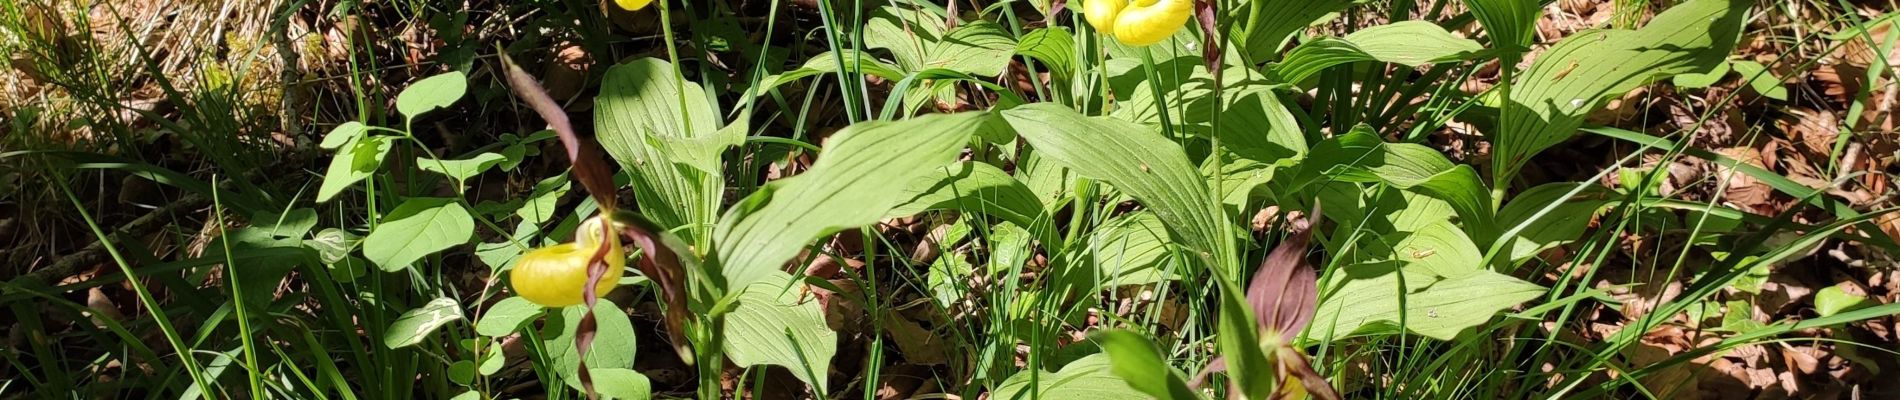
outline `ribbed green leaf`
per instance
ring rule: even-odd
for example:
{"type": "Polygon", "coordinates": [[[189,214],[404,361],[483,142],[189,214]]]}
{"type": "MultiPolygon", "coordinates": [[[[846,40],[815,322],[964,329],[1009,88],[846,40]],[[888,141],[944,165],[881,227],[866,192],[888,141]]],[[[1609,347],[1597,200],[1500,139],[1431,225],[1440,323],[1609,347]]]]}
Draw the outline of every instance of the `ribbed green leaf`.
{"type": "Polygon", "coordinates": [[[1235,42],[1242,43],[1248,58],[1258,63],[1278,59],[1278,52],[1293,36],[1325,15],[1343,10],[1363,0],[1251,0],[1236,6],[1234,15],[1241,16],[1252,22],[1245,24],[1235,24],[1237,30],[1235,42]]]}
{"type": "Polygon", "coordinates": [[[1086,252],[1069,252],[1083,258],[1076,261],[1086,266],[1092,266],[1100,286],[1107,286],[1142,285],[1176,279],[1161,268],[1169,252],[1168,234],[1163,222],[1150,212],[1143,211],[1124,215],[1107,222],[1092,235],[1086,252]]]}
{"type": "Polygon", "coordinates": [[[889,50],[903,70],[913,72],[939,68],[985,77],[999,76],[1007,66],[1017,47],[1015,40],[997,23],[981,20],[964,23],[946,32],[945,17],[933,11],[899,6],[886,6],[873,11],[865,25],[864,40],[867,47],[889,50]]]}
{"type": "Polygon", "coordinates": [[[1040,157],[1064,166],[1078,174],[1105,182],[1136,199],[1153,211],[1177,239],[1226,276],[1238,279],[1233,239],[1236,227],[1219,217],[1219,209],[1208,188],[1207,181],[1189,161],[1182,148],[1150,128],[1114,118],[1084,116],[1060,105],[1044,103],[1025,106],[1002,112],[1003,116],[1022,138],[1032,146],[1040,157]]]}
{"type": "Polygon", "coordinates": [[[1187,385],[1181,374],[1165,361],[1151,339],[1138,333],[1124,330],[1106,330],[1092,335],[1092,339],[1100,344],[1105,353],[1110,357],[1111,371],[1133,388],[1158,399],[1181,400],[1202,399],[1200,395],[1187,385]]]}
{"type": "Polygon", "coordinates": [[[1482,243],[1488,243],[1493,231],[1490,193],[1480,181],[1475,170],[1466,165],[1454,165],[1442,154],[1426,146],[1410,143],[1385,143],[1369,132],[1356,129],[1354,131],[1319,144],[1302,164],[1300,185],[1321,180],[1333,180],[1365,183],[1378,182],[1424,194],[1445,201],[1456,210],[1466,231],[1482,243]]]}
{"type": "Polygon", "coordinates": [[[1332,340],[1358,333],[1395,333],[1401,328],[1420,335],[1449,341],[1464,329],[1484,323],[1501,311],[1541,295],[1545,288],[1495,272],[1480,271],[1456,278],[1442,278],[1422,271],[1414,272],[1401,267],[1401,261],[1350,265],[1330,273],[1322,287],[1326,288],[1308,336],[1332,340]]]}
{"type": "Polygon", "coordinates": [[[907,216],[928,210],[954,210],[995,216],[1024,228],[1030,228],[1044,220],[1043,206],[1035,194],[1009,174],[991,165],[977,162],[960,162],[940,169],[940,174],[926,175],[908,188],[909,200],[887,213],[889,217],[907,216]]]}
{"type": "Polygon", "coordinates": [[[964,144],[981,129],[988,129],[991,116],[982,112],[926,116],[895,122],[878,121],[855,124],[836,133],[816,163],[806,173],[769,184],[724,216],[715,231],[716,257],[727,288],[740,288],[781,267],[811,241],[839,230],[875,223],[907,200],[905,183],[941,172],[942,167],[951,163],[964,144]]]}
{"type": "Polygon", "coordinates": [[[1052,75],[1059,79],[1067,79],[1074,65],[1074,41],[1073,34],[1065,27],[1055,26],[1036,30],[1023,35],[1017,44],[1016,53],[1030,57],[1042,63],[1052,75]]]}
{"type": "Polygon", "coordinates": [[[800,379],[824,392],[827,387],[826,376],[837,345],[836,333],[828,327],[819,302],[811,298],[801,298],[799,286],[788,274],[774,272],[758,282],[747,286],[739,296],[737,306],[726,315],[724,350],[733,363],[741,367],[761,365],[776,365],[785,367],[800,379]]]}
{"type": "Polygon", "coordinates": [[[989,398],[1000,400],[1055,399],[1129,400],[1142,400],[1155,398],[1135,390],[1128,382],[1113,372],[1108,354],[1095,354],[1070,362],[1058,372],[1027,370],[1012,376],[991,390],[989,398]]]}
{"type": "MultiPolygon", "coordinates": [[[[602,298],[595,305],[593,314],[596,320],[595,336],[591,347],[586,356],[586,364],[591,370],[632,367],[637,349],[636,334],[626,312],[610,300],[602,298]]],[[[556,372],[573,390],[581,390],[582,386],[578,376],[580,358],[574,343],[580,322],[586,310],[585,306],[577,305],[560,309],[559,320],[550,320],[548,324],[561,328],[557,335],[544,340],[542,346],[549,351],[556,372]]]]}
{"type": "Polygon", "coordinates": [[[1725,60],[1736,45],[1744,14],[1752,3],[1742,0],[1690,0],[1659,14],[1640,30],[1603,30],[1579,32],[1553,46],[1539,56],[1528,72],[1518,78],[1503,108],[1494,144],[1494,181],[1507,182],[1530,157],[1573,136],[1587,114],[1605,100],[1655,80],[1677,74],[1704,71],[1725,60]]]}
{"type": "Polygon", "coordinates": [[[1379,61],[1411,66],[1466,59],[1476,56],[1484,48],[1475,41],[1454,36],[1443,28],[1427,21],[1405,21],[1396,23],[1365,28],[1340,39],[1323,38],[1303,43],[1289,52],[1283,62],[1274,69],[1284,83],[1300,83],[1322,70],[1337,65],[1361,61],[1379,61]]]}
{"type": "Polygon", "coordinates": [[[648,58],[616,66],[607,72],[595,110],[597,136],[602,146],[633,176],[632,188],[641,212],[666,228],[689,226],[683,237],[697,237],[703,226],[713,221],[723,196],[723,181],[717,159],[720,151],[743,140],[743,131],[721,128],[717,111],[698,84],[681,80],[666,61],[648,58]]]}
{"type": "Polygon", "coordinates": [[[1510,54],[1520,53],[1527,50],[1535,32],[1536,24],[1544,4],[1538,0],[1465,0],[1465,4],[1480,23],[1489,37],[1491,47],[1510,54]]]}

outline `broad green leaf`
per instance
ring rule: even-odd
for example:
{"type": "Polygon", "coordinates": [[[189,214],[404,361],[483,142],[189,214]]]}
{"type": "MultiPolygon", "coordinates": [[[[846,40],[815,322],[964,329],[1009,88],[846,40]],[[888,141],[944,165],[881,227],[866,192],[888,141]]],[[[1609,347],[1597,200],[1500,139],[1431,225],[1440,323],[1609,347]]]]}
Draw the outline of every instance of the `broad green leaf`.
{"type": "Polygon", "coordinates": [[[1106,223],[1092,235],[1087,252],[1080,255],[1082,260],[1077,261],[1093,267],[1099,285],[1108,286],[1141,285],[1176,279],[1163,270],[1164,261],[1169,253],[1167,228],[1152,212],[1141,211],[1120,216],[1106,223]]]}
{"type": "Polygon", "coordinates": [[[1057,79],[1068,79],[1074,67],[1074,40],[1073,35],[1067,27],[1054,26],[1035,30],[1023,35],[1017,45],[1016,54],[1027,56],[1040,62],[1044,65],[1049,73],[1057,79]]]}
{"type": "Polygon", "coordinates": [[[1689,0],[1659,14],[1640,30],[1596,30],[1579,32],[1553,46],[1539,56],[1528,71],[1517,79],[1504,105],[1494,141],[1494,182],[1506,182],[1534,155],[1573,136],[1587,114],[1609,98],[1621,95],[1652,81],[1677,74],[1707,71],[1716,63],[1724,62],[1736,44],[1744,15],[1753,3],[1743,0],[1689,0]]]}
{"type": "Polygon", "coordinates": [[[1847,293],[1843,288],[1843,284],[1838,284],[1817,290],[1814,300],[1814,307],[1817,314],[1822,317],[1827,317],[1855,309],[1862,308],[1877,304],[1870,301],[1867,296],[1847,293]]]}
{"type": "Polygon", "coordinates": [[[1150,79],[1139,61],[1125,59],[1110,60],[1107,65],[1110,87],[1117,99],[1112,116],[1160,129],[1162,120],[1156,106],[1165,104],[1169,119],[1179,129],[1204,137],[1218,137],[1223,147],[1242,157],[1269,163],[1305,152],[1307,144],[1298,120],[1289,107],[1258,74],[1240,70],[1230,70],[1224,80],[1226,87],[1218,132],[1210,118],[1214,108],[1214,77],[1207,71],[1199,57],[1183,56],[1159,63],[1154,67],[1157,79],[1150,79]],[[1164,97],[1163,101],[1157,101],[1154,94],[1158,88],[1164,97]]]}
{"type": "Polygon", "coordinates": [[[1180,400],[1202,399],[1200,395],[1188,386],[1180,373],[1163,360],[1153,340],[1134,332],[1123,330],[1107,330],[1091,335],[1110,358],[1111,371],[1133,388],[1157,399],[1180,400]]]}
{"type": "Polygon", "coordinates": [[[651,384],[646,376],[634,370],[623,368],[600,368],[589,370],[594,379],[595,389],[597,393],[607,398],[618,399],[643,400],[651,398],[651,384]]]}
{"type": "Polygon", "coordinates": [[[1044,220],[1042,204],[1033,192],[1007,173],[991,165],[977,162],[960,162],[942,168],[938,174],[925,175],[909,186],[905,196],[908,200],[887,213],[887,217],[899,217],[913,215],[926,210],[954,210],[991,215],[1026,228],[1032,227],[1044,220]]]}
{"type": "Polygon", "coordinates": [[[1509,276],[1488,271],[1480,271],[1460,277],[1448,278],[1404,271],[1396,261],[1350,265],[1329,273],[1322,287],[1326,288],[1308,336],[1332,341],[1355,334],[1395,333],[1400,328],[1421,335],[1442,340],[1450,340],[1463,330],[1486,322],[1499,312],[1543,294],[1544,288],[1509,276]]]}
{"type": "Polygon", "coordinates": [[[863,38],[866,47],[889,50],[902,69],[911,73],[938,68],[984,77],[995,77],[1005,70],[1018,45],[1000,24],[982,20],[965,22],[946,32],[944,16],[933,11],[899,6],[886,6],[873,11],[865,25],[863,38]]]}
{"type": "MultiPolygon", "coordinates": [[[[1543,5],[1540,0],[1464,0],[1466,6],[1483,27],[1489,39],[1491,48],[1510,54],[1520,53],[1529,49],[1543,5]]],[[[1515,60],[1515,55],[1504,58],[1515,60]]]]}
{"type": "Polygon", "coordinates": [[[1441,221],[1412,232],[1396,232],[1364,240],[1355,254],[1358,262],[1396,261],[1403,263],[1408,271],[1420,272],[1437,277],[1455,278],[1482,271],[1482,253],[1463,232],[1448,222],[1441,221]]]}
{"type": "Polygon", "coordinates": [[[250,220],[251,227],[261,229],[273,237],[282,238],[302,238],[313,228],[318,224],[317,214],[315,210],[308,208],[296,208],[282,213],[270,212],[262,212],[253,214],[250,220]]]}
{"type": "Polygon", "coordinates": [[[1362,61],[1379,61],[1415,67],[1425,64],[1468,59],[1477,55],[1484,48],[1475,41],[1454,36],[1443,28],[1430,22],[1413,20],[1365,28],[1339,39],[1323,38],[1303,43],[1289,52],[1283,62],[1273,70],[1279,74],[1281,82],[1299,84],[1324,69],[1332,66],[1362,61]]]}
{"type": "Polygon", "coordinates": [[[1120,400],[1153,399],[1153,397],[1138,391],[1125,380],[1113,372],[1108,354],[1095,354],[1074,361],[1064,366],[1057,372],[1026,370],[1013,375],[991,390],[989,398],[997,400],[1058,399],[1120,400]],[[1041,375],[1032,377],[1032,373],[1041,375]]]}
{"type": "Polygon", "coordinates": [[[303,241],[304,247],[314,250],[318,253],[319,260],[326,264],[333,264],[344,260],[360,242],[360,238],[338,228],[327,228],[314,235],[310,238],[303,241]]]}
{"type": "Polygon", "coordinates": [[[724,215],[714,233],[719,271],[727,288],[742,288],[782,266],[813,240],[841,230],[875,223],[904,202],[905,184],[941,172],[940,168],[951,163],[963,145],[980,129],[988,129],[991,116],[982,112],[925,116],[894,122],[877,121],[854,124],[834,134],[821,157],[805,173],[769,184],[724,215]]]}
{"type": "Polygon", "coordinates": [[[1732,62],[1733,70],[1742,77],[1755,92],[1765,97],[1778,100],[1787,100],[1788,92],[1781,78],[1774,75],[1766,66],[1754,61],[1742,60],[1732,62]]]}
{"type": "Polygon", "coordinates": [[[842,69],[850,73],[874,76],[891,81],[899,81],[907,75],[897,67],[877,58],[872,55],[847,49],[841,49],[837,52],[826,52],[818,54],[805,62],[801,67],[781,74],[764,77],[757,86],[750,90],[747,97],[754,97],[766,94],[770,90],[782,85],[808,77],[834,73],[842,69]]]}
{"type": "Polygon", "coordinates": [[[1296,34],[1326,15],[1341,11],[1363,0],[1251,0],[1234,8],[1237,19],[1251,23],[1235,23],[1235,42],[1241,43],[1247,58],[1257,63],[1277,59],[1279,50],[1296,34]]]}
{"type": "Polygon", "coordinates": [[[717,165],[720,151],[743,140],[743,131],[721,129],[717,109],[698,84],[685,81],[676,75],[672,65],[658,59],[644,58],[613,67],[606,73],[595,111],[597,132],[600,143],[632,177],[633,192],[641,212],[665,228],[689,227],[682,236],[697,237],[705,225],[713,222],[724,194],[723,178],[717,165]]]}
{"type": "Polygon", "coordinates": [[[837,346],[837,334],[828,327],[823,311],[815,298],[800,297],[802,283],[798,283],[785,273],[772,273],[759,282],[747,286],[739,296],[737,306],[725,316],[725,352],[735,365],[746,367],[761,365],[776,365],[784,367],[821,393],[827,390],[827,373],[837,346]]]}
{"type": "Polygon", "coordinates": [[[464,318],[460,305],[454,298],[443,297],[432,300],[420,307],[406,311],[390,326],[384,334],[383,341],[386,347],[393,349],[415,345],[427,339],[429,335],[441,327],[464,318]]]}
{"type": "Polygon", "coordinates": [[[1355,128],[1352,132],[1318,144],[1302,164],[1303,169],[1296,186],[1323,180],[1387,184],[1396,188],[1414,191],[1444,201],[1456,210],[1467,233],[1476,238],[1488,238],[1494,235],[1490,193],[1480,181],[1476,171],[1466,165],[1452,164],[1443,154],[1423,145],[1411,143],[1385,143],[1369,132],[1355,128]]]}
{"type": "Polygon", "coordinates": [[[496,345],[490,345],[481,356],[481,360],[477,367],[477,372],[483,376],[491,376],[500,371],[506,364],[507,359],[501,347],[496,345]]]}
{"type": "Polygon", "coordinates": [[[1527,260],[1543,250],[1578,240],[1596,214],[1609,204],[1610,192],[1597,186],[1583,183],[1552,183],[1535,187],[1520,194],[1501,209],[1498,216],[1499,226],[1503,229],[1517,229],[1517,233],[1499,240],[1511,240],[1503,250],[1513,266],[1527,260]],[[1566,196],[1575,190],[1578,194],[1566,196]]]}
{"type": "Polygon", "coordinates": [[[1058,104],[1038,103],[1004,111],[1003,116],[1035,150],[1039,156],[1063,166],[1081,175],[1106,182],[1146,205],[1169,227],[1173,236],[1230,279],[1239,279],[1233,237],[1237,229],[1219,216],[1219,205],[1212,196],[1206,180],[1190,162],[1182,148],[1153,130],[1126,121],[1103,117],[1086,117],[1058,104]]]}
{"type": "Polygon", "coordinates": [[[368,130],[367,126],[357,121],[350,121],[338,125],[325,135],[319,145],[320,148],[327,150],[334,150],[360,139],[368,130]]]}
{"type": "Polygon", "coordinates": [[[388,138],[376,136],[366,136],[361,139],[341,146],[336,155],[332,158],[324,176],[317,195],[317,202],[326,202],[353,184],[369,177],[379,168],[392,145],[388,138]]]}
{"type": "Polygon", "coordinates": [[[560,198],[571,189],[572,181],[568,179],[567,174],[561,174],[540,181],[528,198],[514,213],[526,224],[541,224],[553,217],[557,209],[560,198]]]}
{"type": "Polygon", "coordinates": [[[503,155],[490,152],[485,152],[468,159],[450,160],[432,160],[425,158],[418,158],[415,165],[423,170],[442,174],[458,181],[465,181],[498,165],[506,159],[503,155]]]}
{"type": "Polygon", "coordinates": [[[463,96],[467,88],[467,77],[458,70],[425,78],[413,83],[398,94],[396,101],[396,109],[410,120],[418,116],[429,111],[450,106],[463,96]]]}
{"type": "Polygon", "coordinates": [[[1707,72],[1687,73],[1677,75],[1672,78],[1672,83],[1679,88],[1706,88],[1720,82],[1723,78],[1727,76],[1731,70],[1730,63],[1726,62],[1715,63],[1712,69],[1707,72]]]}
{"type": "Polygon", "coordinates": [[[396,271],[404,268],[428,255],[465,243],[472,237],[474,226],[473,218],[464,207],[452,199],[440,198],[410,198],[386,215],[382,224],[377,226],[363,241],[363,255],[385,271],[396,271]]]}
{"type": "Polygon", "coordinates": [[[459,360],[450,364],[446,371],[450,381],[458,385],[467,386],[474,381],[476,374],[476,365],[474,361],[470,360],[459,360]]]}
{"type": "MultiPolygon", "coordinates": [[[[637,348],[636,334],[629,319],[622,309],[610,300],[602,298],[596,304],[594,310],[597,325],[595,336],[587,356],[587,364],[591,371],[631,367],[635,358],[637,348]]],[[[550,324],[561,327],[559,334],[544,340],[543,345],[550,353],[556,373],[562,376],[568,387],[578,390],[582,389],[578,376],[579,358],[574,342],[579,323],[585,311],[585,306],[577,305],[561,309],[559,321],[549,320],[550,324]]],[[[596,385],[602,378],[596,376],[596,385]]]]}
{"type": "Polygon", "coordinates": [[[521,297],[509,297],[499,301],[490,307],[480,318],[476,325],[476,332],[482,336],[497,337],[506,336],[513,333],[524,323],[542,314],[544,308],[521,297]]]}

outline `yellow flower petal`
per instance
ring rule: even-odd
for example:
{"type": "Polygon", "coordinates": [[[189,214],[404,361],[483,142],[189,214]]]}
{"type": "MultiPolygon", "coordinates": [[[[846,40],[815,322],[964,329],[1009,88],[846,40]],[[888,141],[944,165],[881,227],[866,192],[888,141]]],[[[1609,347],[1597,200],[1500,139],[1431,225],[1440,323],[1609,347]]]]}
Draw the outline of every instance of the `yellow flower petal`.
{"type": "Polygon", "coordinates": [[[1084,4],[1083,13],[1086,21],[1098,30],[1113,37],[1114,33],[1115,22],[1117,15],[1125,5],[1127,0],[1089,0],[1084,4]]]}
{"type": "Polygon", "coordinates": [[[620,7],[626,10],[640,10],[652,3],[653,0],[613,0],[620,7]]]}
{"type": "MultiPolygon", "coordinates": [[[[537,304],[547,307],[565,307],[582,303],[587,276],[586,263],[598,247],[585,247],[577,243],[564,243],[533,250],[521,256],[510,274],[510,281],[517,295],[537,304]]],[[[595,287],[597,295],[604,295],[615,287],[624,273],[626,257],[618,247],[610,247],[606,260],[609,268],[595,287]]]]}
{"type": "Polygon", "coordinates": [[[1141,46],[1153,44],[1167,39],[1183,27],[1192,15],[1192,0],[1138,0],[1123,9],[1114,19],[1114,37],[1128,45],[1141,46]]]}

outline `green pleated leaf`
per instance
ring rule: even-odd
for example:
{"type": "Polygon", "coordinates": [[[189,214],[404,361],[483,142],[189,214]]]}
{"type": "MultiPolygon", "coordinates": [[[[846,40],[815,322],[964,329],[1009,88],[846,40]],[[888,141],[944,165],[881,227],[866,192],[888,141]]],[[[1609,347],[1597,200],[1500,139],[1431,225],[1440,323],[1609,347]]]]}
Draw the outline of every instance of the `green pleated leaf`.
{"type": "Polygon", "coordinates": [[[1756,61],[1743,60],[1732,62],[1733,70],[1743,78],[1756,93],[1768,98],[1787,101],[1788,93],[1782,78],[1776,76],[1765,66],[1756,61]]]}
{"type": "Polygon", "coordinates": [[[452,199],[440,198],[410,198],[386,215],[383,223],[363,239],[363,256],[387,272],[400,270],[427,256],[467,242],[473,236],[474,223],[472,215],[461,205],[452,199]]]}
{"type": "Polygon", "coordinates": [[[1124,330],[1106,330],[1093,334],[1092,339],[1101,345],[1104,353],[1110,357],[1111,371],[1134,389],[1154,398],[1173,400],[1190,400],[1203,398],[1188,386],[1181,373],[1169,365],[1162,357],[1153,340],[1140,334],[1124,330]]]}
{"type": "Polygon", "coordinates": [[[1068,79],[1074,64],[1074,40],[1073,35],[1067,27],[1056,26],[1035,30],[1023,35],[1017,43],[1016,54],[1027,56],[1040,62],[1047,68],[1046,70],[1058,79],[1068,79]]]}
{"type": "Polygon", "coordinates": [[[1035,398],[1048,399],[1131,400],[1143,400],[1156,398],[1132,388],[1128,382],[1113,372],[1108,354],[1095,354],[1070,362],[1057,372],[1026,370],[1013,375],[991,390],[989,398],[1001,400],[1019,399],[1024,400],[1035,398]]]}
{"type": "Polygon", "coordinates": [[[1219,216],[1219,206],[1212,197],[1207,181],[1189,161],[1182,148],[1153,130],[1127,121],[1104,117],[1087,117],[1057,104],[1042,103],[1025,106],[1003,112],[1004,119],[1035,149],[1039,157],[1063,166],[1083,176],[1103,181],[1138,200],[1154,212],[1168,227],[1172,235],[1225,275],[1238,279],[1233,239],[1236,228],[1219,216]]]}
{"type": "Polygon", "coordinates": [[[1544,288],[1506,275],[1488,271],[1480,271],[1456,278],[1437,277],[1423,271],[1413,272],[1401,262],[1379,262],[1346,266],[1329,274],[1308,336],[1330,340],[1341,338],[1354,334],[1395,333],[1400,329],[1431,338],[1449,341],[1465,329],[1485,323],[1500,312],[1544,293],[1544,288]]]}
{"type": "Polygon", "coordinates": [[[928,210],[952,210],[994,216],[1028,229],[1044,219],[1042,204],[1035,194],[1009,174],[991,165],[977,162],[959,162],[940,169],[938,174],[925,175],[908,188],[908,200],[887,213],[889,217],[909,216],[928,210]]]}
{"type": "Polygon", "coordinates": [[[1252,17],[1247,19],[1255,22],[1251,25],[1235,24],[1236,34],[1235,41],[1242,44],[1245,52],[1252,61],[1261,62],[1277,59],[1279,51],[1294,35],[1324,16],[1344,9],[1363,0],[1254,0],[1260,4],[1246,3],[1234,8],[1234,15],[1252,17]],[[1259,14],[1252,16],[1246,15],[1258,7],[1259,14]]]}
{"type": "Polygon", "coordinates": [[[905,182],[914,182],[924,177],[942,173],[941,167],[949,165],[971,136],[988,127],[991,116],[984,112],[926,116],[895,122],[865,122],[850,126],[834,134],[816,163],[803,174],[773,182],[734,207],[721,220],[714,234],[717,260],[726,288],[741,288],[778,269],[812,241],[837,231],[876,223],[907,200],[905,182]]]}
{"type": "Polygon", "coordinates": [[[1141,285],[1176,279],[1161,268],[1169,252],[1168,232],[1162,221],[1151,212],[1141,211],[1118,217],[1106,223],[1091,236],[1087,252],[1081,254],[1083,265],[1093,266],[1099,285],[1106,286],[1141,285]]]}
{"type": "Polygon", "coordinates": [[[1479,54],[1484,48],[1473,40],[1456,37],[1438,25],[1424,21],[1405,21],[1396,23],[1365,28],[1342,38],[1322,38],[1300,44],[1288,53],[1283,62],[1275,68],[1281,82],[1300,83],[1328,67],[1362,61],[1380,61],[1416,67],[1424,64],[1469,59],[1479,54]]]}
{"type": "Polygon", "coordinates": [[[953,29],[945,30],[945,16],[930,10],[898,6],[885,6],[872,12],[870,20],[866,21],[863,39],[867,47],[889,50],[903,70],[913,72],[936,68],[941,68],[983,77],[998,76],[1006,69],[1018,45],[1000,24],[983,20],[964,22],[953,29]]]}
{"type": "Polygon", "coordinates": [[[1300,184],[1328,180],[1365,183],[1384,183],[1394,187],[1413,191],[1444,201],[1456,210],[1467,233],[1485,243],[1494,233],[1490,193],[1470,166],[1453,164],[1442,154],[1426,146],[1412,143],[1386,143],[1367,131],[1356,129],[1352,132],[1318,144],[1302,165],[1300,184]]]}
{"type": "Polygon", "coordinates": [[[1490,47],[1506,53],[1520,53],[1527,50],[1535,32],[1536,22],[1542,12],[1543,4],[1540,0],[1465,0],[1465,4],[1483,27],[1490,41],[1490,47]]]}
{"type": "Polygon", "coordinates": [[[1528,71],[1517,79],[1503,107],[1501,120],[1494,135],[1494,181],[1506,182],[1534,155],[1573,136],[1587,114],[1609,98],[1621,95],[1650,82],[1677,74],[1707,71],[1716,63],[1724,62],[1736,45],[1745,12],[1754,3],[1741,0],[1690,0],[1660,13],[1640,30],[1599,30],[1579,32],[1558,43],[1540,55],[1528,71]]]}
{"type": "Polygon", "coordinates": [[[673,66],[661,60],[647,58],[616,66],[607,72],[595,110],[598,139],[606,151],[632,176],[632,189],[641,212],[665,228],[689,226],[681,235],[691,238],[713,221],[723,198],[724,185],[718,165],[719,153],[743,140],[743,132],[722,128],[717,109],[698,84],[682,80],[675,74],[673,66]]]}
{"type": "Polygon", "coordinates": [[[837,345],[837,334],[829,329],[818,300],[808,296],[800,297],[802,283],[797,283],[787,274],[774,272],[761,281],[747,286],[739,296],[737,306],[725,316],[725,352],[735,365],[742,367],[761,365],[776,365],[784,367],[820,392],[828,390],[826,376],[837,345]]]}
{"type": "Polygon", "coordinates": [[[1541,251],[1578,240],[1598,212],[1609,206],[1610,193],[1601,187],[1585,183],[1552,183],[1535,187],[1520,194],[1501,209],[1498,215],[1499,227],[1508,231],[1515,230],[1514,234],[1499,240],[1508,240],[1503,251],[1512,265],[1528,260],[1541,251]]]}
{"type": "Polygon", "coordinates": [[[1446,221],[1440,221],[1415,231],[1397,232],[1367,239],[1356,249],[1355,259],[1362,262],[1393,261],[1404,263],[1409,270],[1421,272],[1440,277],[1459,277],[1482,271],[1482,253],[1472,241],[1457,227],[1446,221]]]}

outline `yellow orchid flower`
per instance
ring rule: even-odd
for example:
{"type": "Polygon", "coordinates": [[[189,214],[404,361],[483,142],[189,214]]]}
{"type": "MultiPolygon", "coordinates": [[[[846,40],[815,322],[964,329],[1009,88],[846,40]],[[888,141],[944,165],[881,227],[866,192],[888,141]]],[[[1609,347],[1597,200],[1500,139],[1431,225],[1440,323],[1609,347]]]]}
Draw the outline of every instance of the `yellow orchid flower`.
{"type": "Polygon", "coordinates": [[[587,263],[602,244],[610,247],[605,258],[608,268],[595,287],[597,295],[604,295],[615,287],[624,273],[626,257],[617,240],[611,237],[601,240],[600,216],[589,219],[577,231],[580,240],[535,249],[521,256],[511,273],[510,281],[517,295],[542,306],[556,308],[582,304],[587,277],[587,263]]]}
{"type": "Polygon", "coordinates": [[[1136,46],[1145,46],[1165,40],[1183,27],[1193,14],[1193,0],[1135,0],[1131,3],[1127,0],[1090,0],[1083,6],[1083,13],[1086,21],[1099,30],[1125,44],[1136,46]]]}
{"type": "Polygon", "coordinates": [[[651,4],[654,0],[613,0],[617,5],[623,9],[633,11],[642,9],[651,4]]]}

